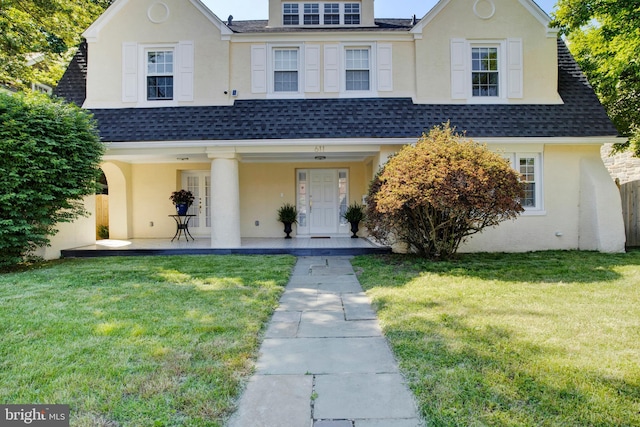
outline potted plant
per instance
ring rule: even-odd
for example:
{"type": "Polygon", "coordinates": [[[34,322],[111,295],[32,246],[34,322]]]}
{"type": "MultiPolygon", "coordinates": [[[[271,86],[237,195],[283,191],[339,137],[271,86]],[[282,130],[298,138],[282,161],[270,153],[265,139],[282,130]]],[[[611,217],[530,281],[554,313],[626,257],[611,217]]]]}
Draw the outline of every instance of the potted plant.
{"type": "Polygon", "coordinates": [[[359,223],[364,219],[365,215],[365,211],[364,206],[354,201],[353,203],[348,206],[343,216],[351,225],[352,238],[358,238],[357,234],[359,227],[359,223]]]}
{"type": "Polygon", "coordinates": [[[291,239],[290,233],[292,232],[292,224],[297,223],[297,215],[298,217],[297,209],[293,204],[286,203],[278,209],[278,221],[284,223],[284,231],[286,235],[285,239],[291,239]]]}
{"type": "Polygon", "coordinates": [[[180,189],[182,190],[172,192],[170,199],[176,207],[177,213],[179,215],[186,215],[189,207],[193,204],[195,198],[191,191],[180,189]]]}

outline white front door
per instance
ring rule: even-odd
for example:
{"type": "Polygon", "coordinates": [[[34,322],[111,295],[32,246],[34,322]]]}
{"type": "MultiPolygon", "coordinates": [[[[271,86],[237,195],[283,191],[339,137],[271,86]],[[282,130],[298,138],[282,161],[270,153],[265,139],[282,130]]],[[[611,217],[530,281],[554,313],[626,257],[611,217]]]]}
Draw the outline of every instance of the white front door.
{"type": "Polygon", "coordinates": [[[311,235],[324,234],[332,234],[338,232],[339,214],[337,198],[338,200],[337,170],[320,170],[310,170],[309,214],[310,232],[311,235]]]}
{"type": "Polygon", "coordinates": [[[211,231],[210,192],[210,171],[184,171],[182,174],[182,188],[192,192],[195,198],[194,202],[187,213],[196,217],[191,218],[189,224],[189,230],[192,235],[206,236],[210,236],[211,231]]]}

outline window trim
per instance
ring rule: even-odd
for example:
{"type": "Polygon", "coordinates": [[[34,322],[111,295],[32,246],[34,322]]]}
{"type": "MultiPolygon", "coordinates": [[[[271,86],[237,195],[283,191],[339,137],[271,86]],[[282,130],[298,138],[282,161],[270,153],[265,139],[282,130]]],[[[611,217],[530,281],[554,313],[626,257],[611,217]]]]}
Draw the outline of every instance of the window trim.
{"type": "MultiPolygon", "coordinates": [[[[470,70],[471,74],[471,96],[475,98],[491,98],[496,99],[502,97],[501,82],[505,76],[500,71],[501,60],[498,46],[476,46],[472,45],[470,48],[472,57],[470,70]],[[474,93],[476,84],[474,80],[475,74],[497,75],[497,83],[494,85],[490,83],[487,83],[487,87],[495,87],[498,95],[481,95],[483,94],[475,95],[474,93]],[[496,69],[475,69],[474,64],[475,60],[474,55],[478,50],[478,54],[483,54],[485,49],[488,56],[495,50],[496,58],[495,57],[496,69]]],[[[480,84],[480,91],[482,88],[482,84],[480,84]]],[[[491,57],[486,60],[491,61],[491,57]]],[[[483,61],[480,57],[479,61],[483,61]]]]}
{"type": "Polygon", "coordinates": [[[535,195],[536,205],[528,207],[523,206],[524,210],[523,215],[544,215],[547,213],[544,209],[544,194],[543,171],[543,154],[540,152],[511,152],[503,154],[505,158],[509,160],[511,166],[516,172],[520,174],[520,169],[519,167],[520,159],[527,158],[534,158],[535,195]]]}
{"type": "Polygon", "coordinates": [[[466,88],[468,103],[480,103],[484,104],[495,103],[504,103],[507,99],[506,93],[507,89],[506,83],[507,75],[507,69],[506,40],[474,40],[468,42],[466,50],[466,59],[467,63],[466,72],[466,80],[465,84],[466,88]],[[473,78],[472,53],[474,48],[497,48],[498,76],[498,96],[473,96],[473,78]]]}
{"type": "Polygon", "coordinates": [[[174,106],[178,105],[179,89],[178,66],[179,62],[178,53],[178,44],[174,43],[166,44],[138,44],[139,54],[139,62],[138,69],[142,71],[138,73],[138,101],[137,105],[147,107],[157,107],[174,106]],[[170,100],[151,100],[147,99],[147,93],[148,89],[147,84],[148,71],[147,66],[147,53],[154,51],[173,51],[173,98],[170,100]]]}
{"type": "MultiPolygon", "coordinates": [[[[371,67],[371,51],[369,48],[349,47],[345,47],[345,92],[356,92],[371,91],[371,76],[372,72],[371,67]],[[349,81],[348,75],[350,71],[353,72],[361,72],[366,71],[367,75],[367,82],[368,89],[348,89],[349,81]],[[355,67],[355,66],[351,68],[347,65],[349,61],[349,52],[366,52],[366,67],[355,67]]],[[[357,58],[359,59],[352,58],[353,62],[354,61],[362,62],[362,58],[357,58]]]]}
{"type": "Polygon", "coordinates": [[[362,19],[362,5],[361,3],[353,2],[346,2],[342,4],[343,13],[342,14],[342,21],[343,25],[348,26],[356,26],[361,25],[362,19]],[[352,6],[357,5],[358,13],[350,13],[347,15],[351,16],[353,15],[353,16],[357,15],[358,17],[358,22],[356,23],[351,23],[347,24],[346,21],[347,14],[346,10],[346,5],[348,4],[352,6]]]}
{"type": "Polygon", "coordinates": [[[301,66],[300,59],[300,48],[296,47],[275,46],[271,48],[271,50],[272,84],[270,88],[273,94],[283,95],[298,94],[301,92],[300,85],[301,66]],[[289,72],[296,71],[297,80],[296,78],[297,89],[294,91],[280,91],[276,90],[276,72],[283,71],[289,72]],[[296,66],[295,70],[278,70],[276,66],[276,52],[285,52],[285,51],[289,52],[292,51],[296,52],[296,66]]]}
{"type": "Polygon", "coordinates": [[[340,54],[340,97],[360,97],[377,96],[377,62],[376,58],[377,46],[376,42],[368,43],[342,43],[340,54]],[[366,49],[369,53],[369,90],[346,90],[346,77],[347,69],[346,62],[347,50],[353,50],[356,49],[366,49]]]}
{"type": "Polygon", "coordinates": [[[303,43],[267,43],[267,98],[299,98],[304,95],[305,82],[304,77],[304,68],[305,60],[303,43]],[[297,50],[298,54],[297,59],[298,87],[296,92],[275,91],[275,50],[297,50]]]}
{"type": "MultiPolygon", "coordinates": [[[[155,103],[159,101],[172,101],[176,98],[175,93],[176,72],[175,49],[151,49],[147,48],[144,53],[145,69],[144,67],[145,75],[145,101],[155,103]],[[171,97],[166,96],[161,98],[149,98],[149,79],[156,77],[171,77],[171,97]],[[171,72],[158,72],[150,73],[149,70],[150,65],[152,65],[149,61],[151,53],[157,55],[162,53],[165,56],[170,53],[171,55],[171,72]]],[[[163,65],[167,65],[166,61],[163,65]]]]}
{"type": "Polygon", "coordinates": [[[300,14],[301,16],[300,7],[300,3],[295,2],[292,2],[288,3],[282,3],[282,25],[285,26],[300,26],[300,14]],[[292,24],[286,24],[285,21],[285,16],[287,16],[292,17],[297,16],[297,21],[299,22],[292,24]],[[291,13],[285,13],[285,8],[288,6],[293,6],[295,5],[297,10],[297,14],[291,13]]]}

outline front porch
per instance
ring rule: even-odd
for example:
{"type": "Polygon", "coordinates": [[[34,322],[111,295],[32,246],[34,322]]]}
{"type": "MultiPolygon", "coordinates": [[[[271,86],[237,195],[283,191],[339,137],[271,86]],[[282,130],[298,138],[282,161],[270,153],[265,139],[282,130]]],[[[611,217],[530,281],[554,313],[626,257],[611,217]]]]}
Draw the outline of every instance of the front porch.
{"type": "Polygon", "coordinates": [[[118,256],[171,255],[217,255],[240,254],[254,255],[261,254],[288,254],[298,256],[335,256],[391,253],[391,248],[379,245],[365,238],[332,237],[328,238],[295,238],[291,239],[277,238],[242,238],[240,248],[211,248],[211,239],[205,238],[197,238],[193,241],[160,239],[100,240],[95,244],[61,251],[61,255],[66,258],[87,257],[118,256]]]}

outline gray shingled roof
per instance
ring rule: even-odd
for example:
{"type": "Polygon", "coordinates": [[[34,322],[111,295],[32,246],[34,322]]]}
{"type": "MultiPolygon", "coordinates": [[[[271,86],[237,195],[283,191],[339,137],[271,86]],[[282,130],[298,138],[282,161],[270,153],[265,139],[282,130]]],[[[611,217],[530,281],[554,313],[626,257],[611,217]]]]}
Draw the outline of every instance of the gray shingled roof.
{"type": "MultiPolygon", "coordinates": [[[[114,142],[129,141],[214,140],[332,138],[415,138],[435,125],[448,121],[459,130],[465,130],[469,137],[573,137],[618,136],[615,129],[589,84],[563,42],[558,39],[559,74],[557,88],[565,104],[556,105],[502,105],[414,104],[410,98],[265,100],[238,100],[231,106],[104,109],[92,110],[98,121],[102,140],[114,142]]],[[[57,90],[57,94],[79,103],[81,90],[71,83],[81,81],[75,66],[70,66],[57,90]]],[[[86,55],[86,50],[79,49],[78,55],[86,55]]]]}
{"type": "Polygon", "coordinates": [[[86,98],[86,84],[87,62],[87,43],[83,40],[78,49],[54,91],[54,95],[65,98],[67,101],[72,102],[81,107],[86,98]]]}

